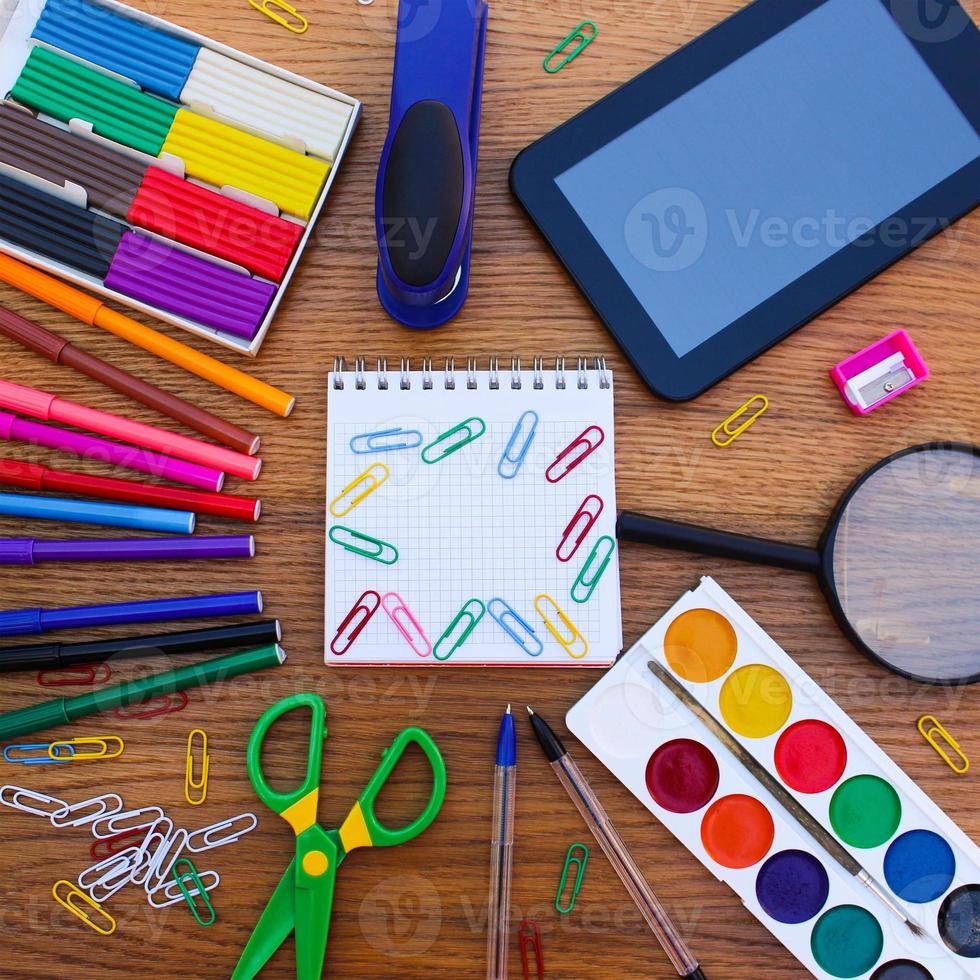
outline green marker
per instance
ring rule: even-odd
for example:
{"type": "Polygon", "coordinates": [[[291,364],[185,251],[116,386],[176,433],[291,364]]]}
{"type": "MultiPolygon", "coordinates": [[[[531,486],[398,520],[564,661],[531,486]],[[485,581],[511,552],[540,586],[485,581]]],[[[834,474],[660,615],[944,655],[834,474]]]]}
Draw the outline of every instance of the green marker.
{"type": "Polygon", "coordinates": [[[17,737],[146,700],[150,698],[225,680],[244,674],[281,665],[287,656],[279,644],[270,644],[253,650],[230,655],[117,685],[71,698],[58,698],[0,715],[0,740],[17,737]]]}

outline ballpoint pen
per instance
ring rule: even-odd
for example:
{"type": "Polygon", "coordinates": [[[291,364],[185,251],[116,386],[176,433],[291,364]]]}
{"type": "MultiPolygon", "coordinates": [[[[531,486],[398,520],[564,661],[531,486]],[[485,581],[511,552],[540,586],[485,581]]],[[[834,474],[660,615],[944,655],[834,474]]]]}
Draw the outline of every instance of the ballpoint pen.
{"type": "Polygon", "coordinates": [[[491,843],[491,867],[488,914],[487,959],[486,980],[507,980],[508,949],[510,937],[509,920],[516,782],[516,736],[513,716],[509,704],[499,727],[494,778],[493,827],[491,843]]]}
{"type": "Polygon", "coordinates": [[[706,980],[705,974],[640,871],[625,844],[619,836],[593,790],[559,739],[547,724],[528,706],[531,725],[549,763],[622,881],[634,902],[665,951],[678,974],[689,980],[706,980]]]}

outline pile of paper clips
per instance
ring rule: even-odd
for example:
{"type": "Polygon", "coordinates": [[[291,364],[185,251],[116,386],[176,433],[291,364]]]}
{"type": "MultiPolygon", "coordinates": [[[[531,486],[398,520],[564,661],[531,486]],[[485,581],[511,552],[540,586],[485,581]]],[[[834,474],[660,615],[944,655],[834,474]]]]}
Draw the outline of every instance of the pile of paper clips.
{"type": "Polygon", "coordinates": [[[176,826],[159,805],[127,810],[120,795],[109,793],[76,803],[14,785],[0,787],[0,803],[26,813],[46,817],[54,828],[89,827],[95,839],[89,850],[94,863],[79,874],[76,881],[59,880],[52,888],[53,898],[102,936],[114,933],[117,922],[101,905],[128,885],[142,885],[151,906],[159,910],[185,901],[200,926],[209,926],[217,917],[208,893],[220,885],[220,876],[214,869],[198,872],[190,856],[234,843],[259,825],[255,813],[247,812],[192,831],[176,826]]]}

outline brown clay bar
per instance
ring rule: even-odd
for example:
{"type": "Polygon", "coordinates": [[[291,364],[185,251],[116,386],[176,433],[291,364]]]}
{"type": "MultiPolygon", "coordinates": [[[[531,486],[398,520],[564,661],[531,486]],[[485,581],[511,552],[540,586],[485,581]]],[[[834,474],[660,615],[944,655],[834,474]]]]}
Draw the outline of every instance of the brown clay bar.
{"type": "Polygon", "coordinates": [[[0,104],[0,162],[18,168],[43,179],[61,185],[69,181],[84,187],[88,194],[90,206],[120,218],[124,218],[143,179],[148,166],[123,154],[102,146],[95,142],[39,120],[25,110],[10,104],[0,104]]]}

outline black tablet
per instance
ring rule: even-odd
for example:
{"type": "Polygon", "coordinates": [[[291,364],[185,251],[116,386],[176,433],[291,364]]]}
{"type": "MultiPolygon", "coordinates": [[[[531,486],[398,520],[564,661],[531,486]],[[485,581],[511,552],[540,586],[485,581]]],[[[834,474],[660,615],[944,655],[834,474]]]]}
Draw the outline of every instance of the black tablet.
{"type": "Polygon", "coordinates": [[[512,164],[510,179],[514,193],[650,388],[672,401],[692,398],[793,331],[980,203],[980,32],[956,0],[758,0],[525,149],[512,164]]]}

